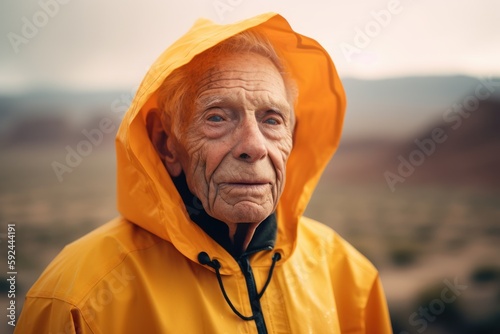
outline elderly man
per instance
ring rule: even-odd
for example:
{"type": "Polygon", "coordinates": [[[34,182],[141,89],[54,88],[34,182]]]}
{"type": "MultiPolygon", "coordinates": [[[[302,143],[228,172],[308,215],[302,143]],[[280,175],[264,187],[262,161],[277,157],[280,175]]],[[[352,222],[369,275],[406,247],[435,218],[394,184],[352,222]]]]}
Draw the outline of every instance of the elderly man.
{"type": "Polygon", "coordinates": [[[68,246],[56,258],[29,292],[17,328],[18,333],[356,333],[391,333],[387,309],[377,272],[369,262],[329,228],[302,216],[303,212],[322,171],[338,144],[345,105],[343,89],[329,56],[317,42],[293,31],[280,15],[266,14],[236,24],[221,26],[201,20],[185,35],[162,54],[145,77],[117,135],[118,183],[118,205],[121,216],[68,246]]]}

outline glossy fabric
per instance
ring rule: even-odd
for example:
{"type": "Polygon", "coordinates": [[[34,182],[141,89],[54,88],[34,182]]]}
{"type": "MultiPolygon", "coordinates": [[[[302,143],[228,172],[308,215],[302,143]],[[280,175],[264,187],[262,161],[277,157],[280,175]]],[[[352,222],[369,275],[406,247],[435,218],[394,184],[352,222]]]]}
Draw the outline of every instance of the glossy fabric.
{"type": "Polygon", "coordinates": [[[322,172],[339,143],[346,102],[343,89],[330,57],[317,42],[293,31],[283,17],[270,13],[229,25],[218,25],[206,20],[199,20],[189,31],[162,54],[149,70],[123,120],[116,139],[118,174],[118,208],[121,216],[67,246],[53,261],[28,293],[24,308],[16,329],[18,333],[258,333],[254,321],[244,321],[234,314],[224,299],[213,269],[198,263],[198,254],[203,251],[219,261],[223,284],[234,306],[244,315],[252,315],[244,277],[236,260],[189,218],[188,211],[197,209],[196,205],[186,208],[148,138],[145,122],[148,112],[156,106],[156,91],[170,72],[188,62],[196,55],[236,33],[252,28],[264,33],[275,46],[298,85],[299,95],[295,108],[297,122],[293,149],[287,165],[286,186],[277,209],[278,233],[275,248],[253,254],[250,263],[259,292],[268,276],[272,256],[276,251],[281,254],[269,286],[260,300],[268,333],[391,333],[385,300],[376,269],[361,255],[327,226],[302,216],[322,172]]]}

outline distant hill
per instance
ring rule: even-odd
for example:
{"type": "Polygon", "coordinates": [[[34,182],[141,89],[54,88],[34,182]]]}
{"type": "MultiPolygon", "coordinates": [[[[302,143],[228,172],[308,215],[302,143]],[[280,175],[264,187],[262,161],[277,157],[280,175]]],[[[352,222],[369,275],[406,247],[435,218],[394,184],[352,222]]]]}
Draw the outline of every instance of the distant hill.
{"type": "MultiPolygon", "coordinates": [[[[343,134],[344,141],[361,140],[401,140],[410,136],[417,136],[422,129],[434,123],[442,117],[441,113],[482,84],[480,79],[464,76],[448,76],[444,77],[408,77],[377,80],[362,80],[344,77],[343,81],[348,101],[348,107],[343,134]]],[[[42,145],[47,137],[47,145],[62,138],[66,141],[71,134],[79,136],[82,129],[95,120],[104,117],[120,118],[132,99],[132,91],[98,91],[94,92],[58,91],[43,89],[15,95],[0,95],[0,145],[9,145],[28,144],[32,141],[42,145]],[[27,135],[26,131],[33,131],[36,124],[47,129],[36,129],[37,135],[27,135]],[[122,111],[117,113],[117,109],[122,111]]],[[[500,78],[492,78],[496,83],[500,83],[500,78]]],[[[500,86],[495,93],[500,97],[500,86]]]]}
{"type": "Polygon", "coordinates": [[[495,97],[480,102],[473,111],[462,110],[462,114],[458,113],[441,114],[447,116],[414,135],[408,136],[404,139],[395,141],[366,139],[344,140],[327,169],[325,177],[334,182],[341,183],[365,183],[384,184],[394,189],[411,184],[422,184],[491,187],[498,189],[500,182],[500,99],[495,97]]]}
{"type": "MultiPolygon", "coordinates": [[[[419,136],[421,141],[427,140],[427,148],[432,148],[432,131],[441,131],[445,134],[441,137],[444,142],[435,144],[435,150],[430,155],[425,154],[425,159],[421,166],[416,167],[414,172],[408,179],[408,183],[458,184],[500,187],[500,99],[490,99],[480,103],[479,107],[475,110],[463,113],[459,118],[457,114],[452,120],[439,122],[419,136]]],[[[400,151],[402,157],[410,157],[417,150],[424,151],[413,142],[403,146],[400,151]]]]}
{"type": "Polygon", "coordinates": [[[112,119],[117,126],[123,114],[127,108],[132,97],[131,92],[115,91],[91,92],[57,91],[43,90],[14,95],[0,95],[0,147],[15,147],[21,145],[58,145],[75,143],[82,139],[81,130],[95,128],[99,121],[104,117],[112,119]]]}
{"type": "MultiPolygon", "coordinates": [[[[416,134],[423,128],[433,123],[440,118],[443,111],[475,90],[478,86],[482,86],[481,79],[465,76],[444,76],[442,77],[408,77],[379,80],[363,80],[347,78],[343,80],[348,102],[344,131],[344,137],[348,139],[361,138],[404,138],[410,135],[416,134]]],[[[494,94],[500,97],[500,78],[491,78],[497,85],[494,94]]]]}

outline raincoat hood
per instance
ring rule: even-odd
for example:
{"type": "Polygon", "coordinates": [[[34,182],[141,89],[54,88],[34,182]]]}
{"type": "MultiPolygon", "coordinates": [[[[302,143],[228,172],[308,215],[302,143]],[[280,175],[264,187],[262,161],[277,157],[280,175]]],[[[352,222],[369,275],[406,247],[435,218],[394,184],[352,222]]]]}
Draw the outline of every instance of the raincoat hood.
{"type": "MultiPolygon", "coordinates": [[[[323,170],[338,146],[343,121],[346,102],[343,88],[330,57],[317,41],[294,32],[283,16],[269,13],[228,25],[219,25],[204,19],[198,20],[190,30],[161,54],[145,76],[128,111],[125,115],[116,138],[117,159],[118,209],[123,217],[156,235],[170,242],[185,256],[196,262],[198,254],[203,250],[215,258],[228,258],[227,252],[190,219],[188,211],[183,201],[148,136],[145,119],[150,111],[157,108],[157,91],[165,79],[176,69],[188,63],[197,55],[226,39],[248,29],[254,29],[268,38],[286,65],[286,69],[297,84],[299,95],[295,106],[296,124],[293,149],[288,159],[285,188],[277,207],[278,230],[275,250],[281,253],[283,263],[291,255],[296,245],[298,220],[303,213],[323,170]]],[[[221,269],[221,273],[233,273],[239,270],[235,261],[228,260],[221,269]]]]}

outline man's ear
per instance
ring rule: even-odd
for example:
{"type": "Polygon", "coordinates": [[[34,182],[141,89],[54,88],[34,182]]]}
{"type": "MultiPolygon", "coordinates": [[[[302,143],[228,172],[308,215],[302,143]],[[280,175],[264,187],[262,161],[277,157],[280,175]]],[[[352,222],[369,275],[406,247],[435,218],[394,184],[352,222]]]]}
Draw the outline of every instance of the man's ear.
{"type": "Polygon", "coordinates": [[[182,167],[178,157],[179,156],[175,150],[174,139],[171,135],[166,132],[162,125],[161,118],[161,112],[157,109],[151,109],[146,118],[146,126],[149,137],[156,151],[166,168],[171,177],[178,177],[182,171],[182,167]]]}

